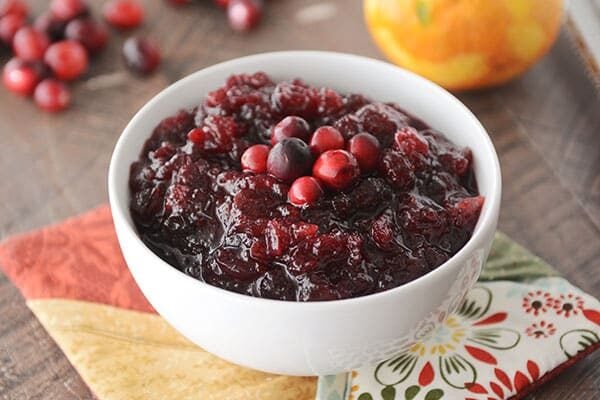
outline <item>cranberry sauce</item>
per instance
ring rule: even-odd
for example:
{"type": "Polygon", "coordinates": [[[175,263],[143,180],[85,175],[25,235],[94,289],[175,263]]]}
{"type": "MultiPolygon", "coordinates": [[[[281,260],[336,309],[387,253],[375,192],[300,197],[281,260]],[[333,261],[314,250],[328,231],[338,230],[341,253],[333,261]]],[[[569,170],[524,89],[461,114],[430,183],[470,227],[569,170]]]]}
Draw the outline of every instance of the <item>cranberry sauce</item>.
{"type": "Polygon", "coordinates": [[[300,80],[275,83],[264,73],[231,76],[224,86],[208,94],[197,108],[180,112],[162,121],[155,129],[130,171],[131,211],[141,238],[156,254],[186,274],[220,288],[258,297],[298,301],[332,300],[361,296],[394,288],[431,271],[453,256],[471,237],[483,203],[473,174],[471,150],[451,144],[446,138],[394,104],[375,102],[356,94],[345,95],[328,88],[311,87],[300,80]]]}

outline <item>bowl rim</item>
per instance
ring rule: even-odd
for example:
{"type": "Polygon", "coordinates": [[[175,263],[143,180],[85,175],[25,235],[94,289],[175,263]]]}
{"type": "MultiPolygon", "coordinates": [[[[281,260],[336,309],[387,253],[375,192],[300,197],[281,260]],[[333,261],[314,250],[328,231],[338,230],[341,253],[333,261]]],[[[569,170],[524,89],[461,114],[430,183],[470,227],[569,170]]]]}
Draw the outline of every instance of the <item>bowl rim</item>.
{"type": "MultiPolygon", "coordinates": [[[[191,281],[201,289],[213,291],[216,296],[223,296],[232,301],[240,301],[249,304],[274,306],[306,310],[319,308],[324,309],[342,306],[350,306],[370,301],[382,301],[393,296],[398,292],[418,289],[425,281],[433,279],[438,275],[443,274],[450,264],[465,262],[471,253],[482,247],[491,228],[495,230],[500,207],[501,193],[501,171],[497,153],[488,133],[479,120],[459,99],[435,83],[412,72],[387,62],[359,55],[328,51],[304,50],[293,50],[260,53],[232,59],[201,69],[182,78],[163,89],[156,94],[137,111],[120,134],[110,160],[108,176],[108,186],[110,209],[116,225],[119,221],[127,229],[118,233],[127,235],[128,245],[134,245],[148,256],[156,260],[152,267],[166,268],[165,272],[176,272],[179,279],[191,281]],[[434,96],[444,97],[446,101],[455,103],[463,112],[465,117],[472,120],[483,139],[486,148],[481,152],[492,157],[493,170],[489,175],[491,180],[490,193],[486,195],[483,209],[473,233],[465,245],[445,262],[433,270],[411,281],[387,290],[362,296],[343,299],[323,301],[297,301],[273,299],[252,296],[231,291],[201,281],[184,273],[162,259],[143,243],[134,226],[125,215],[129,212],[129,205],[119,202],[117,183],[122,172],[115,167],[125,150],[126,138],[136,132],[135,127],[144,117],[148,110],[163,97],[172,96],[182,87],[204,76],[219,70],[234,69],[238,63],[249,61],[266,61],[273,57],[317,57],[336,58],[351,63],[371,64],[375,67],[393,69],[395,73],[403,74],[409,79],[415,80],[428,87],[434,96]]],[[[121,235],[118,241],[121,247],[121,235]]]]}

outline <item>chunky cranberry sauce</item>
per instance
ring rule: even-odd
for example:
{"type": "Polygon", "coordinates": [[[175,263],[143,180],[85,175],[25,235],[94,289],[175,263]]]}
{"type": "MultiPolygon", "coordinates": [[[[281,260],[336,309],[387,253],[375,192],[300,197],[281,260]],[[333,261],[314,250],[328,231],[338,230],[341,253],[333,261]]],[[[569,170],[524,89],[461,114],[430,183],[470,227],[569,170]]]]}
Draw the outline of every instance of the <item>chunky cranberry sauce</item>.
{"type": "Polygon", "coordinates": [[[376,102],[358,94],[343,94],[329,88],[313,87],[299,80],[275,83],[264,73],[230,76],[225,85],[208,94],[197,107],[166,118],[156,127],[130,171],[131,212],[141,238],[157,255],[188,275],[218,287],[251,296],[294,301],[334,300],[367,295],[402,285],[438,267],[458,251],[471,237],[484,201],[478,194],[470,150],[453,144],[422,121],[403,111],[397,104],[376,102]]]}

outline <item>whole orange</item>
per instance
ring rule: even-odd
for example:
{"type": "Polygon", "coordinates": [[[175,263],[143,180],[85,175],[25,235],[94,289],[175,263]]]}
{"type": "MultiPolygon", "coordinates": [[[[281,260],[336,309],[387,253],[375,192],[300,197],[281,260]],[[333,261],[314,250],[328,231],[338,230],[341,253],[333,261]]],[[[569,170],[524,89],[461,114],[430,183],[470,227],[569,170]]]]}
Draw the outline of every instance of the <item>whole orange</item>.
{"type": "Polygon", "coordinates": [[[499,85],[523,73],[546,53],[556,39],[562,19],[562,0],[364,0],[364,10],[366,22],[372,36],[379,47],[391,61],[432,80],[449,89],[456,90],[474,89],[499,85]]]}

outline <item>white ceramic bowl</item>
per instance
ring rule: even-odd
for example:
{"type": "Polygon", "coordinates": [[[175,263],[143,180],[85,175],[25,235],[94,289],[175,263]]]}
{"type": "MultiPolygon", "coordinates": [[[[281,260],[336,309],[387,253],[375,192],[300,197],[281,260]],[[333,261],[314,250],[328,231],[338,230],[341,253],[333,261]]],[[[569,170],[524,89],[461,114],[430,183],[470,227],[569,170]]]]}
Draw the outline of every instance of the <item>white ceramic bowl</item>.
{"type": "Polygon", "coordinates": [[[127,263],[137,283],[153,307],[183,335],[206,350],[234,363],[264,371],[292,375],[317,375],[337,373],[388,358],[408,343],[423,337],[455,309],[477,278],[492,242],[497,223],[501,193],[501,179],[498,159],[488,135],[477,119],[460,101],[438,86],[412,73],[380,61],[346,54],[301,51],[260,54],[228,61],[197,72],[177,82],[158,94],[135,115],[120,137],[111,160],[108,182],[111,208],[119,241],[127,263]],[[137,159],[143,144],[159,121],[180,109],[197,105],[207,92],[219,86],[232,74],[264,71],[277,81],[299,77],[311,84],[331,87],[341,91],[361,93],[380,101],[393,101],[442,132],[455,143],[472,148],[475,172],[481,193],[486,200],[473,236],[457,254],[437,269],[405,285],[380,293],[352,299],[323,302],[302,303],[254,298],[220,289],[191,278],[163,261],[145,246],[138,236],[130,215],[128,181],[130,164],[137,159]]]}

